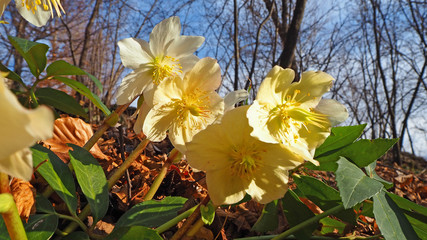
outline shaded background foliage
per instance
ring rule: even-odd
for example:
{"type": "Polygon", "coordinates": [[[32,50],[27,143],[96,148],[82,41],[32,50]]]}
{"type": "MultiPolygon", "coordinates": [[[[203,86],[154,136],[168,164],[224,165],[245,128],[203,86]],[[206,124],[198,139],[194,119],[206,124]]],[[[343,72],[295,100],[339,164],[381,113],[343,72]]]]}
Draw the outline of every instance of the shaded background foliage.
{"type": "MultiPolygon", "coordinates": [[[[7,34],[45,43],[51,47],[48,59],[52,61],[61,59],[78,66],[99,78],[105,87],[102,93],[84,76],[77,79],[91,88],[109,107],[113,105],[115,93],[120,80],[130,71],[121,64],[117,42],[122,38],[135,37],[148,40],[148,34],[156,23],[175,14],[181,18],[183,35],[202,35],[207,39],[197,53],[199,57],[209,56],[218,59],[223,75],[223,85],[220,90],[221,95],[236,89],[252,87],[250,100],[254,99],[259,85],[274,64],[293,68],[299,74],[307,70],[319,70],[327,72],[336,78],[336,82],[329,96],[345,103],[350,112],[349,124],[369,123],[365,135],[370,138],[400,138],[394,149],[394,160],[399,162],[399,152],[403,150],[419,155],[427,155],[425,147],[427,143],[427,107],[426,64],[427,58],[426,27],[427,3],[423,1],[401,0],[314,1],[298,0],[197,0],[175,1],[170,0],[130,1],[117,0],[107,1],[96,0],[86,1],[63,1],[67,14],[61,18],[56,18],[43,28],[37,28],[22,20],[11,3],[2,17],[11,24],[0,24],[0,61],[30,81],[30,75],[21,57],[15,52],[7,39],[7,34]]],[[[88,102],[92,121],[99,119],[99,113],[88,102]]],[[[53,80],[50,85],[70,91],[53,80]]]]}

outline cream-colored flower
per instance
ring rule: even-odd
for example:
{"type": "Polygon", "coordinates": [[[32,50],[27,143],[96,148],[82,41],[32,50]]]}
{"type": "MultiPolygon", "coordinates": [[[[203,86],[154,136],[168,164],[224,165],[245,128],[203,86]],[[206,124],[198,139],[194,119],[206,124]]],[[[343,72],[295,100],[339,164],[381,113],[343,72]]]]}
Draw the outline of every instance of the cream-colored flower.
{"type": "Polygon", "coordinates": [[[247,110],[249,106],[243,106],[231,110],[225,113],[220,124],[214,124],[209,126],[204,130],[195,135],[192,141],[187,144],[187,150],[186,154],[188,163],[196,169],[206,171],[207,185],[210,197],[215,205],[226,204],[233,204],[243,199],[247,192],[253,199],[260,203],[264,204],[276,199],[283,197],[287,190],[288,176],[288,171],[303,163],[304,159],[291,151],[282,144],[274,144],[262,142],[250,135],[252,129],[249,125],[246,116],[247,110]]]}
{"type": "MultiPolygon", "coordinates": [[[[29,22],[38,27],[44,26],[50,18],[50,17],[54,17],[53,9],[59,17],[61,17],[61,11],[65,13],[65,12],[59,0],[15,0],[17,9],[21,16],[29,22]]],[[[1,17],[7,5],[9,4],[10,0],[0,0],[0,17],[1,17]]]]}
{"type": "Polygon", "coordinates": [[[172,17],[162,21],[154,27],[150,35],[149,43],[141,39],[131,38],[124,39],[118,42],[120,50],[120,55],[124,66],[133,70],[130,74],[125,77],[119,87],[117,95],[117,104],[122,105],[130,102],[136,97],[158,85],[166,78],[171,77],[183,77],[183,73],[191,69],[199,59],[193,54],[200,46],[204,42],[204,37],[198,36],[180,36],[181,28],[179,17],[172,17]]]}
{"type": "Polygon", "coordinates": [[[307,160],[312,161],[315,149],[322,143],[330,133],[331,125],[344,121],[348,116],[347,108],[333,99],[321,99],[323,94],[327,92],[331,87],[334,79],[329,75],[323,72],[313,72],[315,71],[304,72],[299,82],[293,82],[295,74],[292,69],[284,69],[276,65],[269,73],[266,78],[261,84],[256,99],[247,112],[247,116],[249,120],[249,125],[254,128],[251,135],[265,142],[274,143],[281,143],[289,147],[295,152],[299,154],[307,160]]]}
{"type": "Polygon", "coordinates": [[[185,74],[183,80],[178,76],[171,78],[164,79],[149,98],[152,99],[152,103],[147,102],[152,107],[146,116],[143,125],[143,131],[149,140],[154,141],[162,141],[166,136],[166,131],[169,131],[169,138],[174,146],[181,152],[185,153],[185,143],[190,141],[195,134],[213,122],[223,114],[224,108],[224,100],[214,91],[221,85],[221,77],[220,68],[215,59],[209,58],[203,58],[188,72],[185,74]]]}
{"type": "Polygon", "coordinates": [[[33,170],[32,154],[29,148],[38,140],[48,139],[52,137],[53,133],[53,128],[54,116],[49,107],[41,106],[33,110],[29,110],[20,105],[16,97],[5,85],[3,77],[0,75],[0,133],[0,171],[14,177],[26,180],[30,180],[33,170]]]}

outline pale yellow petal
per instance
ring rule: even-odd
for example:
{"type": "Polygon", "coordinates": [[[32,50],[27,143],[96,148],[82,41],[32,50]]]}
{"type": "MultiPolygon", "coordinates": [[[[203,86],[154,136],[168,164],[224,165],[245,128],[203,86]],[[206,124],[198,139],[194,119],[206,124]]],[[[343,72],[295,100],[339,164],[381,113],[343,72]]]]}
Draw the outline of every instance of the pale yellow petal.
{"type": "Polygon", "coordinates": [[[143,132],[147,137],[147,139],[154,142],[158,142],[164,140],[166,137],[166,132],[170,127],[175,120],[177,116],[174,108],[167,106],[162,105],[160,106],[156,106],[150,110],[145,119],[143,126],[143,132]]]}
{"type": "Polygon", "coordinates": [[[322,99],[316,107],[315,110],[327,115],[329,120],[330,121],[332,126],[338,125],[339,124],[343,122],[348,118],[349,114],[347,108],[342,104],[335,100],[331,99],[322,99]]]}
{"type": "Polygon", "coordinates": [[[269,114],[270,110],[266,106],[262,106],[256,99],[248,110],[246,115],[249,121],[249,125],[254,129],[251,133],[251,136],[255,137],[261,141],[269,143],[279,143],[279,139],[276,139],[271,133],[271,131],[276,132],[281,126],[281,119],[269,119],[269,114]]]}
{"type": "Polygon", "coordinates": [[[150,63],[154,57],[151,53],[149,48],[149,44],[145,41],[140,39],[134,38],[127,38],[119,41],[118,44],[120,51],[120,55],[123,65],[128,68],[135,70],[139,68],[143,65],[150,63]]]}
{"type": "Polygon", "coordinates": [[[154,106],[160,104],[162,104],[161,105],[170,103],[173,100],[182,99],[184,89],[183,84],[183,80],[178,77],[174,77],[176,78],[169,78],[165,79],[156,87],[154,87],[152,94],[152,102],[150,101],[151,95],[150,93],[147,93],[147,104],[154,106]]]}
{"type": "Polygon", "coordinates": [[[220,67],[216,60],[212,58],[206,57],[207,58],[200,59],[190,71],[185,74],[184,79],[184,88],[188,91],[193,91],[197,89],[204,91],[214,91],[220,86],[221,82],[221,72],[220,67]]]}
{"type": "Polygon", "coordinates": [[[228,168],[211,171],[206,172],[206,179],[209,195],[214,205],[233,204],[238,202],[244,198],[245,194],[245,189],[247,189],[249,185],[249,181],[245,180],[241,178],[230,175],[230,169],[228,168]]]}
{"type": "Polygon", "coordinates": [[[204,37],[200,36],[179,36],[174,39],[173,39],[171,43],[168,47],[166,55],[176,58],[182,58],[191,55],[201,46],[205,39],[204,37]]]}
{"type": "Polygon", "coordinates": [[[181,26],[180,22],[179,17],[176,16],[169,18],[162,21],[154,27],[150,35],[150,39],[149,43],[151,52],[155,56],[163,56],[165,53],[167,48],[171,41],[179,36],[181,31],[181,26]]]}
{"type": "Polygon", "coordinates": [[[328,74],[320,71],[309,71],[303,73],[299,82],[292,84],[289,89],[289,93],[292,94],[295,90],[299,90],[300,92],[298,95],[297,100],[301,103],[312,100],[313,98],[317,98],[321,97],[324,93],[328,92],[332,86],[334,78],[328,74]]]}
{"type": "Polygon", "coordinates": [[[255,172],[253,179],[248,188],[247,193],[256,201],[262,204],[265,204],[277,199],[282,198],[285,194],[288,188],[288,171],[282,169],[269,167],[264,167],[255,172]]]}
{"type": "Polygon", "coordinates": [[[235,104],[236,104],[247,99],[249,96],[248,91],[244,89],[238,89],[240,90],[233,91],[227,94],[224,98],[224,104],[225,108],[224,110],[225,112],[230,110],[234,108],[235,104]]]}
{"type": "Polygon", "coordinates": [[[147,89],[149,85],[152,85],[151,75],[149,71],[133,71],[124,78],[121,83],[117,91],[117,96],[116,100],[118,105],[123,105],[128,103],[132,101],[136,97],[141,94],[147,89]]]}
{"type": "Polygon", "coordinates": [[[24,148],[8,156],[0,158],[0,172],[5,173],[8,175],[28,181],[30,180],[33,173],[33,168],[32,153],[29,148],[24,148]]]}
{"type": "Polygon", "coordinates": [[[263,164],[266,166],[275,167],[279,167],[284,170],[291,170],[298,166],[304,162],[304,158],[303,157],[292,152],[292,148],[287,147],[282,144],[274,144],[259,142],[258,144],[261,150],[263,149],[261,156],[263,160],[263,164]]]}
{"type": "Polygon", "coordinates": [[[139,113],[136,121],[134,125],[134,132],[138,134],[142,131],[145,120],[148,114],[151,109],[152,108],[148,106],[145,101],[144,101],[141,106],[139,110],[139,113]]]}
{"type": "Polygon", "coordinates": [[[48,9],[48,12],[41,7],[36,8],[39,9],[33,13],[31,9],[29,11],[24,4],[24,6],[23,7],[22,2],[23,1],[15,1],[17,10],[18,10],[22,17],[32,24],[38,27],[44,26],[50,18],[51,17],[51,13],[48,9]]]}
{"type": "Polygon", "coordinates": [[[257,94],[256,100],[257,100],[263,105],[275,106],[282,103],[282,94],[286,94],[286,90],[295,78],[295,72],[291,69],[284,69],[279,66],[275,66],[268,74],[267,76],[261,84],[259,90],[257,94]]]}

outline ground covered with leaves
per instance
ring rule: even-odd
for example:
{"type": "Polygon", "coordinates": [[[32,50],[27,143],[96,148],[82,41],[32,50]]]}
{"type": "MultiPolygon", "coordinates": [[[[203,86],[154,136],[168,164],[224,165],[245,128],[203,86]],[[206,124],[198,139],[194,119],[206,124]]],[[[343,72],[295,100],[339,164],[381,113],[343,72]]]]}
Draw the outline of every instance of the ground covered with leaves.
{"type": "MultiPolygon", "coordinates": [[[[95,227],[97,233],[101,235],[109,235],[120,217],[133,206],[143,201],[143,197],[148,191],[153,181],[158,174],[167,156],[173,147],[167,139],[159,143],[150,143],[142,154],[132,164],[126,173],[112,189],[109,196],[110,203],[108,213],[95,227]]],[[[427,165],[426,160],[407,153],[402,153],[403,164],[399,166],[391,160],[391,155],[387,154],[377,162],[376,172],[379,176],[393,184],[389,191],[423,206],[427,206],[427,165]]],[[[257,236],[261,234],[254,226],[263,212],[263,205],[251,200],[231,207],[218,208],[212,225],[202,227],[193,239],[233,239],[245,237],[257,236]]],[[[126,120],[120,125],[107,131],[90,152],[99,162],[108,178],[145,136],[141,134],[137,135],[132,130],[133,120],[126,120]]],[[[194,206],[207,196],[205,173],[193,171],[183,159],[171,166],[154,198],[160,200],[168,196],[181,196],[189,199],[186,203],[183,211],[194,206]]],[[[80,119],[63,116],[55,121],[54,138],[42,143],[54,152],[67,164],[70,159],[67,153],[70,148],[65,144],[70,143],[83,146],[93,133],[97,126],[88,124],[80,119]]],[[[373,216],[365,209],[355,213],[357,217],[357,222],[350,224],[333,217],[320,222],[316,230],[323,235],[334,237],[366,237],[378,235],[379,231],[373,216]]],[[[11,188],[15,198],[22,218],[26,219],[30,214],[35,212],[35,192],[43,192],[47,185],[43,178],[36,174],[30,183],[17,180],[12,181],[11,188]]],[[[335,176],[329,172],[311,170],[300,167],[291,176],[290,189],[295,189],[296,185],[294,179],[303,176],[309,176],[320,180],[330,186],[336,188],[335,176]]],[[[278,224],[263,234],[279,234],[290,227],[282,210],[277,213],[278,224]]],[[[67,207],[56,194],[52,194],[50,199],[58,213],[67,213],[67,207]]],[[[323,213],[322,209],[308,199],[299,198],[315,214],[323,213]]],[[[163,233],[165,239],[170,238],[182,224],[182,222],[175,227],[163,233]]],[[[79,205],[87,204],[83,194],[78,188],[79,205]]],[[[279,200],[279,209],[285,209],[279,200]]],[[[85,222],[91,226],[91,217],[85,222]]]]}

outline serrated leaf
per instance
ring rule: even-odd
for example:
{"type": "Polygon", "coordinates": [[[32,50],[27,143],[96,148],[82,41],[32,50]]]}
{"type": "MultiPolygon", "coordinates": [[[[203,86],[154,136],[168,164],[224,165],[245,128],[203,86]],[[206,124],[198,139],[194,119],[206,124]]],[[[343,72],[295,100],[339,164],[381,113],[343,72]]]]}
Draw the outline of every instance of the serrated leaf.
{"type": "Polygon", "coordinates": [[[364,168],[367,174],[370,178],[374,179],[382,183],[386,189],[393,187],[393,183],[391,182],[389,182],[383,179],[379,176],[377,174],[375,170],[376,166],[376,161],[373,162],[364,168]]]}
{"type": "Polygon", "coordinates": [[[54,233],[57,228],[58,224],[58,216],[54,214],[37,214],[33,215],[30,215],[29,219],[27,224],[24,224],[25,230],[27,234],[28,239],[35,240],[45,240],[50,238],[54,233]]]}
{"type": "MultiPolygon", "coordinates": [[[[299,199],[297,195],[291,190],[288,190],[283,199],[283,207],[284,213],[289,224],[291,228],[306,220],[307,220],[315,216],[313,212],[303,203],[299,199]]],[[[295,233],[294,234],[297,239],[309,239],[313,231],[317,228],[318,224],[314,223],[295,233]]]]}
{"type": "Polygon", "coordinates": [[[40,88],[36,90],[35,94],[38,99],[39,104],[43,104],[48,105],[67,113],[77,115],[82,117],[87,118],[88,116],[84,109],[80,105],[74,98],[62,91],[50,88],[40,88]]]}
{"type": "Polygon", "coordinates": [[[263,233],[277,229],[278,225],[278,208],[277,210],[279,200],[275,200],[271,202],[265,205],[264,205],[261,216],[259,217],[257,221],[253,226],[251,230],[251,231],[255,231],[263,233]]]}
{"type": "Polygon", "coordinates": [[[331,134],[325,141],[322,145],[317,148],[315,154],[315,158],[330,151],[339,149],[348,145],[354,142],[358,138],[359,138],[366,126],[366,124],[360,124],[362,125],[349,126],[339,127],[335,127],[331,129],[331,134]]]}
{"type": "Polygon", "coordinates": [[[0,64],[0,70],[1,72],[5,72],[8,73],[7,78],[17,82],[21,84],[23,86],[25,86],[24,82],[22,81],[21,77],[14,72],[10,70],[5,66],[1,63],[0,64]]]}
{"type": "Polygon", "coordinates": [[[109,109],[104,105],[97,95],[93,94],[85,85],[75,80],[69,78],[57,76],[53,78],[61,82],[62,82],[76,91],[87,97],[89,100],[93,102],[95,106],[97,106],[100,110],[104,112],[105,115],[109,115],[111,113],[109,109]]]}
{"type": "Polygon", "coordinates": [[[410,223],[417,234],[420,238],[421,239],[427,239],[427,208],[410,201],[406,199],[391,193],[387,192],[388,197],[389,197],[394,201],[404,214],[410,223]]]}
{"type": "Polygon", "coordinates": [[[159,235],[157,231],[141,226],[133,226],[131,227],[121,227],[117,229],[113,229],[115,230],[105,239],[108,240],[136,240],[134,239],[143,240],[163,240],[163,238],[159,235]]]}
{"type": "Polygon", "coordinates": [[[34,42],[24,39],[16,37],[8,36],[10,42],[15,48],[23,57],[27,63],[29,67],[32,74],[37,77],[43,72],[46,66],[47,59],[46,54],[49,48],[49,46],[45,44],[34,42]]]}
{"type": "MultiPolygon", "coordinates": [[[[308,176],[299,176],[294,173],[293,178],[294,182],[296,183],[298,187],[297,189],[303,193],[305,197],[310,200],[324,211],[332,208],[342,204],[341,198],[339,192],[333,188],[327,185],[321,181],[315,178],[308,176]]],[[[335,214],[336,217],[351,224],[356,224],[356,216],[353,210],[349,209],[335,214]]]]}
{"type": "Polygon", "coordinates": [[[343,204],[346,209],[350,208],[366,199],[370,198],[377,193],[383,189],[383,185],[376,180],[370,178],[364,174],[362,170],[352,163],[345,159],[346,158],[341,157],[338,161],[338,168],[336,172],[336,178],[337,184],[343,204]]]}
{"type": "Polygon", "coordinates": [[[375,216],[376,222],[380,230],[382,235],[388,240],[414,239],[418,239],[418,237],[408,220],[405,216],[401,210],[396,204],[389,196],[385,194],[385,191],[381,191],[373,196],[373,211],[375,216]]]}
{"type": "Polygon", "coordinates": [[[72,214],[75,214],[77,206],[77,199],[75,194],[76,190],[73,177],[71,172],[66,164],[50,150],[40,145],[36,144],[31,148],[33,155],[33,161],[36,166],[43,162],[43,161],[47,160],[49,161],[45,162],[38,167],[37,172],[41,174],[43,178],[47,181],[52,188],[65,203],[72,214]]]}
{"type": "Polygon", "coordinates": [[[348,147],[344,149],[341,156],[343,156],[355,163],[359,167],[365,167],[367,166],[385,154],[399,139],[377,139],[371,140],[363,139],[354,143],[348,147]]]}
{"type": "Polygon", "coordinates": [[[116,223],[116,227],[142,226],[151,227],[157,227],[165,223],[171,219],[177,216],[178,211],[183,207],[187,199],[180,197],[167,197],[161,201],[151,200],[140,203],[136,205],[130,209],[124,214],[120,218],[116,223]]]}
{"type": "Polygon", "coordinates": [[[81,188],[83,193],[88,201],[94,218],[94,223],[101,219],[106,213],[108,209],[108,205],[109,201],[107,180],[103,170],[96,159],[86,150],[76,145],[72,144],[68,144],[68,146],[72,147],[74,151],[69,151],[70,161],[74,169],[77,180],[81,188]]]}
{"type": "Polygon", "coordinates": [[[207,225],[211,225],[214,220],[215,214],[215,208],[211,202],[209,202],[206,206],[202,205],[200,206],[200,210],[202,221],[207,225]]]}

